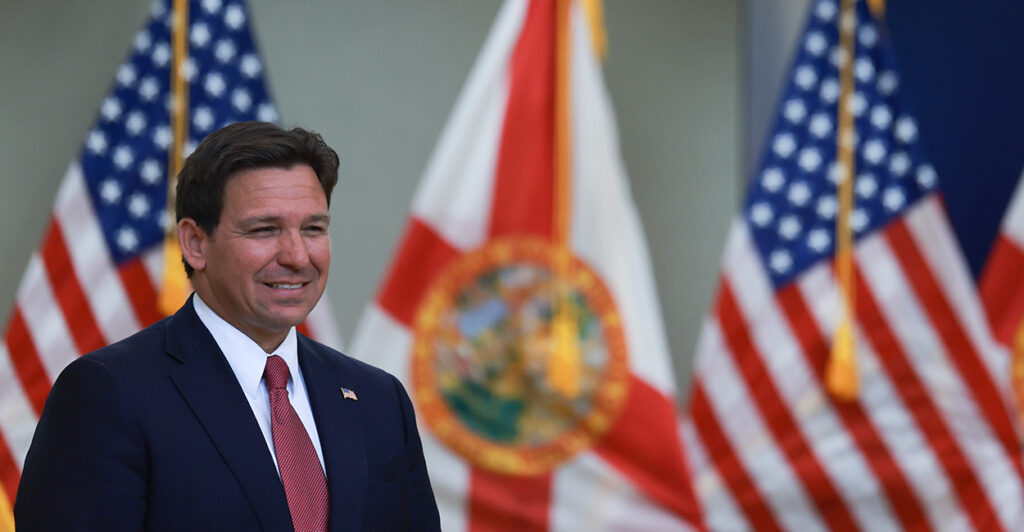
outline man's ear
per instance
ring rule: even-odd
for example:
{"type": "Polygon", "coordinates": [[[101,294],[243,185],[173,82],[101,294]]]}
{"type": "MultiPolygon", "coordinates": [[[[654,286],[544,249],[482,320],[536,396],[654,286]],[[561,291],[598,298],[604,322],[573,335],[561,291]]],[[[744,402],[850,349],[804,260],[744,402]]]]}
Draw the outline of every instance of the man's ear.
{"type": "Polygon", "coordinates": [[[206,258],[205,253],[207,247],[206,244],[210,237],[205,232],[192,218],[184,218],[177,223],[177,235],[184,259],[194,270],[199,271],[205,269],[206,258]]]}

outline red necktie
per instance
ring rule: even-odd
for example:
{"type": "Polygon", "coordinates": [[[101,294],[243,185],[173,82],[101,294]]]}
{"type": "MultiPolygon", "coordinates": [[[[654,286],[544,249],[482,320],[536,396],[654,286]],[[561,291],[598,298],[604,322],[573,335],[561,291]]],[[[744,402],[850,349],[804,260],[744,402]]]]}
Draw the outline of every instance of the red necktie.
{"type": "Polygon", "coordinates": [[[327,531],[329,512],[328,486],[322,468],[308,433],[291,405],[286,388],[290,373],[286,362],[278,355],[268,356],[263,377],[268,389],[270,400],[272,433],[275,453],[293,525],[297,532],[327,531]]]}

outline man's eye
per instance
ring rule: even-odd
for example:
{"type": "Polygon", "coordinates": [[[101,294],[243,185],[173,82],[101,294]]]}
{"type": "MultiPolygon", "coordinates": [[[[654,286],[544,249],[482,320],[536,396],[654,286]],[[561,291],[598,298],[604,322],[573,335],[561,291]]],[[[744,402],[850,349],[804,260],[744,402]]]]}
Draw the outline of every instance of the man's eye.
{"type": "Polygon", "coordinates": [[[306,232],[311,233],[317,234],[326,232],[327,230],[326,226],[316,225],[311,226],[307,226],[305,229],[306,232]]]}
{"type": "Polygon", "coordinates": [[[266,234],[272,232],[275,228],[268,226],[260,226],[262,227],[257,227],[250,230],[251,233],[258,234],[266,234]]]}

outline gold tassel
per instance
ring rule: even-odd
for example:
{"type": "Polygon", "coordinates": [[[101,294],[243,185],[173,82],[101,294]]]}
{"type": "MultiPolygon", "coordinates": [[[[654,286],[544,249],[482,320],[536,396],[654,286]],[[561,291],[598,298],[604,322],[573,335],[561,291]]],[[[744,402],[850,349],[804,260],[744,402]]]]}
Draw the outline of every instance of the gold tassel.
{"type": "Polygon", "coordinates": [[[177,311],[184,303],[191,289],[190,284],[185,274],[181,261],[181,253],[176,236],[173,232],[165,237],[163,245],[163,268],[162,280],[158,295],[158,310],[167,317],[177,311]]]}
{"type": "MultiPolygon", "coordinates": [[[[1011,380],[1015,398],[1017,402],[1018,410],[1024,416],[1024,320],[1018,326],[1017,330],[1014,337],[1013,348],[1011,354],[1011,380]]],[[[1024,418],[1021,422],[1024,423],[1024,418]]]]}
{"type": "Polygon", "coordinates": [[[855,399],[859,392],[859,371],[855,351],[851,320],[847,318],[841,322],[836,332],[826,373],[826,385],[829,391],[838,399],[849,401],[855,399]]]}
{"type": "Polygon", "coordinates": [[[565,397],[572,398],[578,397],[580,390],[580,375],[581,357],[578,336],[578,331],[572,310],[568,308],[568,298],[563,298],[560,307],[551,324],[552,332],[552,348],[547,359],[547,378],[552,387],[565,397]]]}
{"type": "Polygon", "coordinates": [[[8,499],[3,485],[0,483],[0,532],[15,532],[15,526],[12,505],[8,499]]]}

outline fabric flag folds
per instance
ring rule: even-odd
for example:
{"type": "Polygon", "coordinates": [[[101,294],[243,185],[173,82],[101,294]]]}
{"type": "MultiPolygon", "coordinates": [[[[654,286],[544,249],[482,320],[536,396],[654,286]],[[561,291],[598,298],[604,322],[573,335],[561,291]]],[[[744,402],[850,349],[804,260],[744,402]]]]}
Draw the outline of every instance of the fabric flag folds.
{"type": "Polygon", "coordinates": [[[935,170],[929,165],[914,121],[900,93],[900,80],[887,39],[863,0],[844,16],[836,0],[814,0],[762,160],[726,244],[719,286],[697,348],[693,393],[683,433],[706,523],[713,530],[1024,530],[1020,443],[1009,409],[1008,357],[994,342],[964,260],[946,216],[935,170]],[[854,82],[847,104],[853,117],[855,162],[852,211],[855,356],[860,366],[860,390],[852,401],[835,400],[825,388],[824,377],[840,309],[840,288],[834,269],[838,182],[847,178],[835,163],[841,68],[851,68],[854,82]],[[855,52],[851,58],[839,45],[839,24],[854,25],[855,52]]]}
{"type": "MultiPolygon", "coordinates": [[[[155,2],[151,18],[134,39],[127,59],[119,66],[113,86],[101,104],[95,125],[88,133],[81,153],[71,164],[59,188],[52,215],[39,249],[34,252],[19,286],[0,350],[0,508],[8,512],[16,493],[21,467],[50,386],[64,366],[80,355],[127,336],[162,317],[157,306],[157,292],[163,273],[162,242],[167,226],[174,223],[173,214],[166,212],[168,149],[173,145],[169,113],[169,72],[173,61],[170,42],[171,10],[169,1],[155,2]]],[[[262,64],[249,28],[247,8],[241,0],[191,1],[188,35],[190,54],[183,67],[189,84],[189,141],[184,145],[187,153],[207,134],[229,123],[247,120],[277,121],[277,114],[264,81],[262,64]]],[[[303,328],[322,341],[338,344],[326,302],[322,300],[303,328]]]]}
{"type": "Polygon", "coordinates": [[[1004,215],[1000,230],[980,278],[980,288],[982,300],[995,336],[1000,343],[1012,351],[1011,372],[1018,414],[1024,411],[1024,173],[1004,215]]]}
{"type": "Polygon", "coordinates": [[[420,422],[428,466],[446,530],[531,530],[688,529],[701,526],[678,433],[672,371],[645,242],[621,161],[613,116],[581,3],[552,0],[509,0],[504,4],[439,141],[413,200],[407,228],[380,290],[363,315],[350,352],[394,373],[410,388],[420,422]]]}

